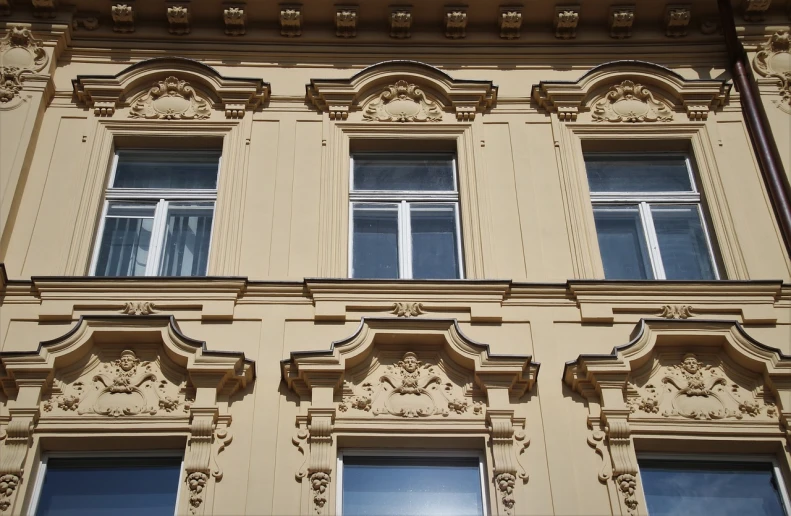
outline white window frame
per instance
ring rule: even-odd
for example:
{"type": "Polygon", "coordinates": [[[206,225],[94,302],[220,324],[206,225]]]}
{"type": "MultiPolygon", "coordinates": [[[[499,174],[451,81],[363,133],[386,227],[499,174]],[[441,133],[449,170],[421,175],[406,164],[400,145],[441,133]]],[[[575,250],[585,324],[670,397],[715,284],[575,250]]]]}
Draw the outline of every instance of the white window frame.
{"type": "Polygon", "coordinates": [[[695,205],[701,222],[709,257],[716,281],[721,279],[715,253],[703,208],[702,198],[698,189],[694,171],[688,155],[680,153],[585,152],[584,156],[611,157],[616,158],[633,157],[649,161],[652,157],[664,157],[671,156],[681,158],[685,161],[692,192],[604,192],[600,193],[589,191],[593,209],[609,206],[637,206],[639,215],[648,253],[648,258],[655,280],[666,280],[666,276],[656,231],[651,212],[651,206],[695,205]]]}
{"type": "MultiPolygon", "coordinates": [[[[781,496],[781,501],[786,514],[791,515],[791,502],[780,465],[776,457],[772,455],[749,455],[727,454],[693,454],[671,453],[659,453],[655,452],[641,453],[637,452],[638,475],[642,478],[639,472],[639,466],[640,460],[660,460],[684,463],[694,463],[697,461],[720,462],[764,463],[772,465],[772,470],[775,477],[775,481],[781,496]]],[[[643,499],[645,499],[645,491],[643,491],[643,499]]],[[[648,513],[647,505],[645,511],[648,513]]],[[[642,484],[644,487],[644,480],[642,484]]]]}
{"type": "MultiPolygon", "coordinates": [[[[95,244],[92,256],[89,274],[95,277],[105,224],[110,203],[121,201],[156,203],[153,219],[153,225],[145,272],[143,276],[159,276],[167,222],[167,216],[170,202],[176,201],[181,202],[212,202],[212,224],[208,246],[210,250],[213,237],[214,222],[216,214],[217,188],[211,189],[164,189],[142,188],[113,188],[120,154],[161,154],[171,150],[143,149],[124,149],[115,151],[113,158],[112,168],[105,194],[101,217],[94,240],[95,244]]],[[[219,184],[219,177],[222,157],[219,156],[217,164],[217,184],[219,184]]],[[[219,151],[185,151],[184,152],[212,154],[220,154],[219,151]]],[[[209,271],[211,256],[210,252],[206,268],[209,271]]]]}
{"type": "Polygon", "coordinates": [[[486,476],[486,467],[484,454],[482,451],[465,449],[392,449],[380,448],[374,449],[355,448],[351,449],[339,449],[336,464],[337,477],[336,496],[336,516],[342,516],[343,500],[343,456],[382,457],[402,458],[406,457],[423,458],[444,458],[473,457],[478,459],[478,463],[483,512],[483,516],[490,516],[486,476]]]}
{"type": "Polygon", "coordinates": [[[459,267],[459,279],[465,279],[460,214],[460,202],[456,154],[441,152],[389,153],[379,152],[363,152],[350,155],[349,194],[348,278],[355,278],[353,266],[354,258],[353,250],[354,240],[354,205],[358,203],[396,205],[398,214],[398,247],[399,279],[413,279],[410,205],[415,204],[445,204],[454,206],[457,255],[459,267]],[[454,191],[369,190],[359,191],[354,190],[354,156],[401,157],[419,157],[423,156],[451,158],[454,191]]]}
{"type": "Polygon", "coordinates": [[[131,451],[72,452],[46,452],[42,454],[37,470],[29,506],[26,512],[27,516],[35,516],[42,491],[48,463],[50,458],[90,459],[95,458],[146,458],[177,457],[181,459],[179,480],[176,487],[176,501],[174,511],[174,516],[178,516],[184,467],[184,451],[168,450],[145,450],[131,451]]]}

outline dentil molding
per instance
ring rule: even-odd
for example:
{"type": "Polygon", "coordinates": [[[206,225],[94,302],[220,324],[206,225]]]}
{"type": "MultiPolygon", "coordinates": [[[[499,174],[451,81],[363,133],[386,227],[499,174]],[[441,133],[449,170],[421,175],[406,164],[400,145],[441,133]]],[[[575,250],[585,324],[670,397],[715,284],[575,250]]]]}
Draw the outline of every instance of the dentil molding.
{"type": "Polygon", "coordinates": [[[489,109],[496,102],[497,88],[489,81],[467,81],[454,79],[437,68],[414,61],[387,61],[368,67],[346,80],[330,80],[314,79],[306,87],[307,102],[322,112],[327,112],[331,120],[343,121],[347,119],[351,111],[363,110],[363,120],[395,122],[436,122],[441,120],[444,110],[454,110],[458,121],[471,121],[479,113],[489,109]]]}
{"type": "Polygon", "coordinates": [[[783,32],[776,32],[763,44],[759,48],[753,62],[754,69],[763,77],[776,80],[781,99],[775,102],[779,109],[791,115],[791,36],[788,31],[783,32]]]}
{"type": "Polygon", "coordinates": [[[385,438],[411,434],[418,429],[434,436],[457,428],[467,428],[489,436],[493,469],[492,481],[497,493],[496,506],[499,514],[516,514],[517,480],[524,482],[529,478],[520,457],[529,443],[524,430],[524,419],[515,417],[515,406],[535,382],[539,366],[529,356],[492,354],[488,346],[472,341],[461,332],[455,319],[363,318],[357,332],[323,350],[294,352],[280,363],[284,382],[304,403],[296,422],[298,429],[292,441],[304,458],[302,466],[296,472],[297,481],[304,482],[305,509],[320,515],[331,513],[329,503],[335,479],[333,468],[337,451],[337,435],[346,432],[375,434],[385,438]]]}
{"type": "Polygon", "coordinates": [[[171,433],[175,428],[189,435],[184,461],[187,494],[184,498],[192,514],[202,514],[206,507],[207,485],[212,477],[218,481],[224,476],[216,458],[230,442],[231,415],[226,411],[230,396],[254,381],[254,364],[240,353],[208,351],[204,342],[192,340],[181,333],[173,316],[134,316],[116,315],[112,316],[85,316],[68,332],[59,338],[41,343],[35,352],[0,352],[0,387],[4,396],[13,401],[8,408],[10,419],[4,429],[6,437],[0,444],[0,511],[6,511],[21,501],[17,487],[33,483],[23,483],[24,463],[31,446],[33,433],[45,436],[48,432],[73,434],[78,438],[94,439],[90,427],[101,426],[106,435],[108,420],[112,420],[114,431],[121,433],[133,431],[144,425],[149,433],[171,433]]]}
{"type": "Polygon", "coordinates": [[[674,112],[685,111],[690,122],[707,120],[709,112],[722,106],[726,100],[731,86],[724,81],[715,80],[687,79],[664,67],[651,63],[631,60],[610,62],[593,68],[576,81],[546,81],[532,86],[532,97],[539,106],[556,115],[561,122],[576,122],[580,113],[591,112],[592,121],[627,122],[665,122],[674,119],[674,112]]]}
{"type": "Polygon", "coordinates": [[[758,431],[791,442],[791,406],[791,357],[752,339],[736,321],[643,319],[635,331],[635,336],[629,343],[614,348],[610,355],[582,355],[565,366],[563,381],[586,401],[588,409],[589,444],[602,459],[599,481],[611,484],[616,495],[611,501],[614,514],[645,514],[640,493],[634,436],[672,437],[679,441],[707,440],[716,426],[717,435],[750,441],[758,431]]]}
{"type": "Polygon", "coordinates": [[[97,117],[112,117],[119,108],[130,107],[129,116],[133,118],[173,120],[205,119],[210,117],[213,110],[219,108],[224,110],[226,118],[237,119],[244,117],[246,112],[258,109],[266,102],[270,94],[270,85],[259,79],[222,77],[215,69],[193,60],[181,58],[155,58],[136,63],[114,76],[79,76],[72,82],[75,95],[80,103],[93,110],[97,117]]]}

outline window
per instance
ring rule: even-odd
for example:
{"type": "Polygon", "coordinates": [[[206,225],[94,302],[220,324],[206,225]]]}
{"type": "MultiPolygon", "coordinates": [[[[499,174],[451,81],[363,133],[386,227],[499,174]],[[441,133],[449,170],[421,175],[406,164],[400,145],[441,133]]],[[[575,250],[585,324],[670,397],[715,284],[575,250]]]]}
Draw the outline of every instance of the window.
{"type": "Polygon", "coordinates": [[[96,276],[200,276],[206,274],[217,188],[220,152],[202,151],[156,151],[130,150],[117,152],[115,158],[94,254],[92,274],[96,276]]]}
{"type": "Polygon", "coordinates": [[[788,506],[788,499],[778,467],[771,462],[751,462],[727,460],[687,460],[641,459],[639,465],[649,516],[688,514],[708,514],[740,516],[745,515],[786,516],[788,506]]]}
{"type": "Polygon", "coordinates": [[[29,514],[39,516],[96,516],[110,514],[117,516],[171,516],[175,514],[182,467],[181,456],[135,456],[125,455],[115,457],[105,456],[80,458],[61,456],[45,457],[42,463],[37,484],[29,514]]]}
{"type": "Polygon", "coordinates": [[[400,450],[390,455],[374,454],[340,453],[338,461],[339,481],[337,514],[344,516],[374,515],[379,516],[422,516],[426,515],[481,516],[486,515],[482,460],[480,456],[460,452],[438,455],[400,450]]]}
{"type": "Polygon", "coordinates": [[[697,189],[689,160],[683,155],[623,155],[585,154],[585,160],[595,222],[606,279],[631,279],[712,280],[719,278],[702,208],[701,196],[697,189]]]}
{"type": "Polygon", "coordinates": [[[353,156],[350,195],[351,230],[350,243],[350,276],[355,278],[404,279],[454,279],[463,277],[459,223],[459,204],[455,160],[450,154],[358,154],[353,156]]]}

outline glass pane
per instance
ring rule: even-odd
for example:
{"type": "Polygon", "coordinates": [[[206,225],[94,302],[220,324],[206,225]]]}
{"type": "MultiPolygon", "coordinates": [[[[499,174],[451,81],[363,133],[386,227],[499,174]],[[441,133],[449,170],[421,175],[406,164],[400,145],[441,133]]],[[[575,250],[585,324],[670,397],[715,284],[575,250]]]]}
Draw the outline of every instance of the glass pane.
{"type": "Polygon", "coordinates": [[[591,192],[686,192],[693,191],[685,158],[677,155],[661,156],[654,156],[642,158],[638,156],[610,156],[586,155],[585,159],[590,189],[591,192]]]}
{"type": "Polygon", "coordinates": [[[174,151],[161,152],[138,152],[128,151],[119,153],[113,188],[204,189],[215,189],[217,185],[217,178],[220,154],[215,152],[195,151],[174,151]]]}
{"type": "Polygon", "coordinates": [[[354,157],[353,190],[424,191],[457,191],[453,175],[453,157],[448,155],[413,155],[409,156],[387,155],[359,155],[354,157]]]}
{"type": "Polygon", "coordinates": [[[163,276],[201,276],[206,274],[213,215],[213,203],[171,203],[168,208],[167,222],[160,273],[163,276]]]}
{"type": "Polygon", "coordinates": [[[604,206],[594,208],[594,215],[600,250],[604,267],[606,279],[653,279],[653,275],[644,234],[637,206],[604,206]]]}
{"type": "Polygon", "coordinates": [[[450,516],[483,515],[483,507],[478,458],[403,458],[381,457],[348,457],[344,457],[343,476],[342,512],[344,516],[423,516],[428,515],[439,516],[446,515],[450,516]]]}
{"type": "Polygon", "coordinates": [[[665,271],[666,278],[673,280],[709,280],[716,279],[714,267],[711,259],[697,204],[686,206],[652,206],[651,210],[657,235],[660,253],[665,271]]]}
{"type": "Polygon", "coordinates": [[[707,462],[703,461],[687,462],[652,460],[644,461],[639,462],[649,516],[674,516],[682,514],[708,514],[720,516],[785,516],[784,510],[773,473],[771,464],[757,463],[707,462]]]}
{"type": "Polygon", "coordinates": [[[156,204],[110,203],[105,221],[95,271],[95,276],[141,276],[145,274],[156,204]]]}
{"type": "Polygon", "coordinates": [[[181,458],[145,458],[49,459],[41,494],[36,512],[36,516],[137,516],[141,514],[148,516],[173,516],[176,506],[176,499],[179,486],[181,458]]]}
{"type": "Polygon", "coordinates": [[[412,240],[412,278],[417,279],[455,279],[460,277],[460,271],[458,251],[458,232],[456,226],[455,205],[441,204],[411,204],[410,208],[412,240]]]}
{"type": "Polygon", "coordinates": [[[361,278],[395,279],[399,277],[398,242],[398,206],[390,204],[353,204],[353,260],[352,265],[353,277],[361,278]]]}

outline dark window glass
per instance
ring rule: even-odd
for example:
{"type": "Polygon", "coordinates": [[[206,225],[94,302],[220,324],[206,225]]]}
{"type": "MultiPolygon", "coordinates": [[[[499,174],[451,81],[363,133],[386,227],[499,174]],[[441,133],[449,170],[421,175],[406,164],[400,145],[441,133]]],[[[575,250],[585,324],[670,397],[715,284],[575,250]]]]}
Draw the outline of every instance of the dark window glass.
{"type": "Polygon", "coordinates": [[[365,190],[406,191],[456,191],[453,173],[453,160],[452,156],[436,155],[411,155],[407,156],[389,155],[355,155],[354,160],[353,182],[352,189],[356,191],[365,190]]]}
{"type": "Polygon", "coordinates": [[[652,206],[651,211],[658,242],[666,279],[677,280],[711,280],[716,278],[703,227],[697,206],[685,205],[675,205],[673,206],[652,206]]]}
{"type": "Polygon", "coordinates": [[[181,457],[163,458],[108,458],[82,459],[52,458],[48,459],[43,485],[36,512],[37,516],[174,516],[181,472],[181,457]]]}
{"type": "Polygon", "coordinates": [[[220,153],[215,152],[170,150],[161,152],[148,152],[136,151],[119,152],[114,182],[112,188],[178,189],[216,189],[220,153]]]}
{"type": "Polygon", "coordinates": [[[410,205],[412,241],[412,273],[414,279],[454,279],[459,277],[460,267],[458,261],[458,246],[456,228],[455,205],[445,204],[415,204],[410,205]]]}
{"type": "Polygon", "coordinates": [[[653,279],[653,273],[639,213],[636,206],[595,206],[594,211],[594,216],[600,250],[604,267],[606,279],[653,279]]]}
{"type": "Polygon", "coordinates": [[[598,156],[594,154],[587,154],[585,158],[586,168],[591,192],[688,192],[693,191],[685,158],[681,156],[652,156],[648,158],[637,156],[598,156]]]}
{"type": "Polygon", "coordinates": [[[345,456],[343,466],[342,512],[344,516],[445,516],[476,516],[484,514],[480,477],[479,462],[477,458],[427,458],[359,457],[345,456]]]}
{"type": "Polygon", "coordinates": [[[786,515],[771,464],[738,462],[639,460],[640,470],[649,516],[703,515],[732,516],[782,516],[786,515]]]}
{"type": "Polygon", "coordinates": [[[399,278],[398,223],[398,206],[393,204],[383,204],[353,204],[353,277],[358,278],[395,279],[399,278]]]}

